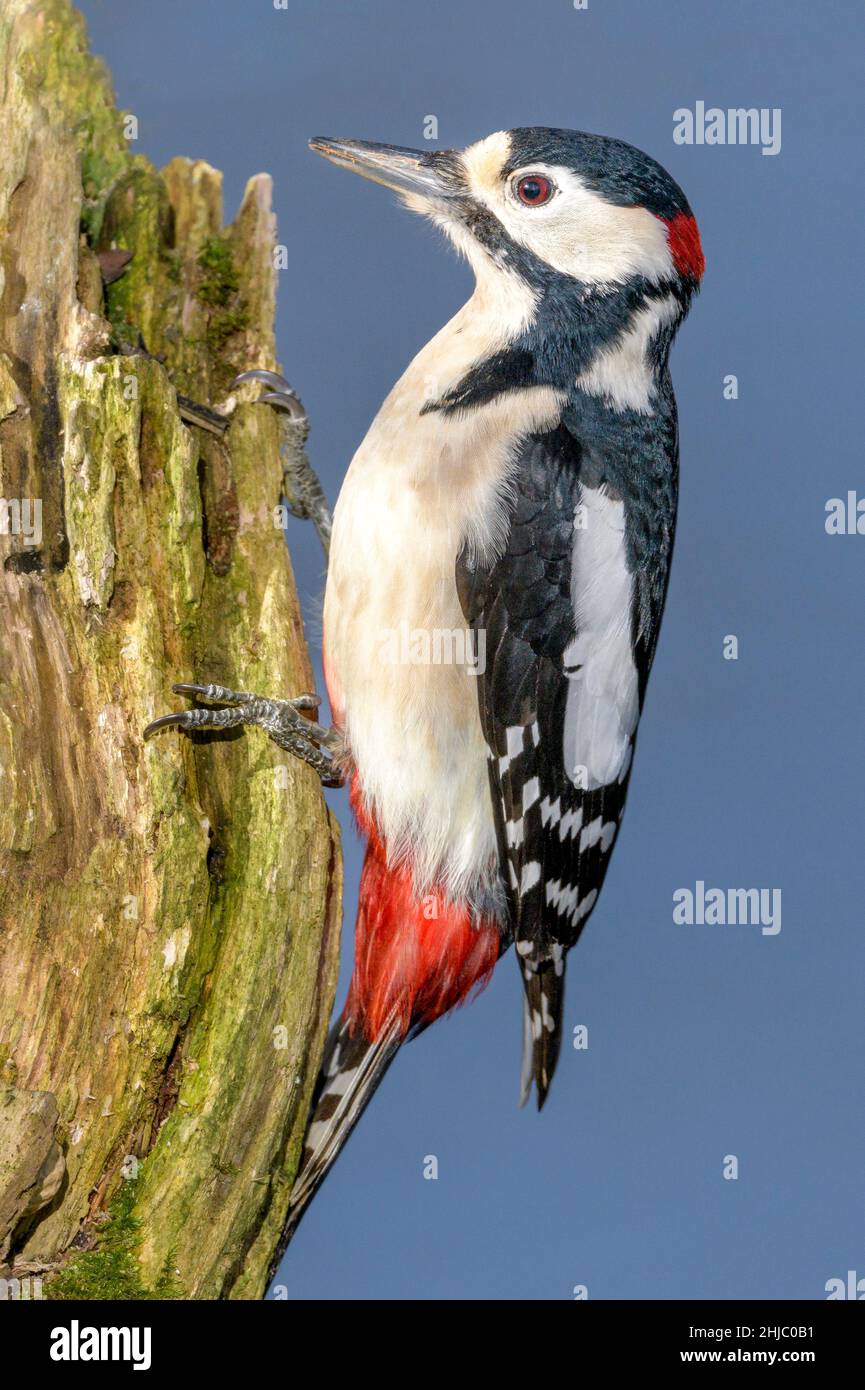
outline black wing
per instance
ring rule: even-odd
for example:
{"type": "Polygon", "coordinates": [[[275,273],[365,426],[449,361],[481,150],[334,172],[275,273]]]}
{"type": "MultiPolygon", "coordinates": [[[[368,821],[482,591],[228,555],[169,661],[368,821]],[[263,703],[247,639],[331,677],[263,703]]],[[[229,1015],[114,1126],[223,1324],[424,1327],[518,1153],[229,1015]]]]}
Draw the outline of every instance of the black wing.
{"type": "Polygon", "coordinates": [[[664,600],[675,507],[675,492],[655,506],[657,517],[640,505],[628,518],[629,540],[609,526],[627,513],[624,473],[584,448],[564,422],[552,431],[526,439],[515,469],[509,534],[505,551],[486,568],[464,551],[457,561],[457,584],[466,620],[478,635],[480,716],[489,752],[489,771],[502,874],[506,884],[526,996],[523,1102],[534,1078],[540,1107],[547,1093],[561,1044],[565,952],[575,944],[600,892],[624,805],[637,722],[664,600]],[[655,521],[658,532],[651,583],[638,575],[640,534],[655,521]]]}

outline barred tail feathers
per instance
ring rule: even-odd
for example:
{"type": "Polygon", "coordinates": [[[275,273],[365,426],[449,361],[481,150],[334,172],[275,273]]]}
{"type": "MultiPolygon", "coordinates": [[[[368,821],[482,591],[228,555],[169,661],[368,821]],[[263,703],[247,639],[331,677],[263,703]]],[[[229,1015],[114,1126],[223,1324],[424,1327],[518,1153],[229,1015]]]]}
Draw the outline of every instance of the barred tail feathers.
{"type": "Polygon", "coordinates": [[[557,959],[529,959],[521,956],[520,961],[525,994],[522,1073],[520,1105],[526,1105],[533,1081],[536,1088],[538,1110],[543,1107],[557,1064],[561,1047],[564,1000],[564,961],[561,955],[557,959]]]}
{"type": "Polygon", "coordinates": [[[397,1018],[392,1019],[378,1040],[370,1042],[363,1035],[353,1036],[349,1022],[344,1016],[332,1027],[327,1043],[298,1174],[290,1200],[289,1217],[292,1232],[357,1123],[401,1045],[402,1035],[397,1018]]]}

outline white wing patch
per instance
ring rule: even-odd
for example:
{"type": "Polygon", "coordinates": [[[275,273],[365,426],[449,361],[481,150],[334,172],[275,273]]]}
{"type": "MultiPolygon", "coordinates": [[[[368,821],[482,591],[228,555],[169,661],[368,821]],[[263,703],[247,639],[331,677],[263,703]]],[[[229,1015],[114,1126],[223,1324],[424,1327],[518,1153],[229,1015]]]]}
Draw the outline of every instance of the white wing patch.
{"type": "Polygon", "coordinates": [[[574,783],[589,791],[614,782],[626,766],[639,714],[638,678],[631,647],[632,578],[626,564],[623,502],[610,498],[603,489],[583,487],[580,493],[586,521],[585,529],[575,530],[571,590],[578,635],[564,652],[565,673],[569,681],[563,738],[566,773],[574,783]]]}

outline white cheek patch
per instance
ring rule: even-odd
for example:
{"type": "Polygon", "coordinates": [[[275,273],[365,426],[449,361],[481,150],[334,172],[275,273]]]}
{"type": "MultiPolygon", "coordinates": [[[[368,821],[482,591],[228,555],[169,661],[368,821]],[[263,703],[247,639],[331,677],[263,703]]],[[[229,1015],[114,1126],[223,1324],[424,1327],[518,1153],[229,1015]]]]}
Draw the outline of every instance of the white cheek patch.
{"type": "Polygon", "coordinates": [[[620,284],[640,274],[653,283],[676,277],[664,223],[643,207],[620,207],[605,200],[568,167],[537,162],[503,178],[501,171],[508,155],[502,157],[494,174],[494,162],[508,137],[495,135],[464,152],[463,160],[470,191],[495,214],[511,238],[555,270],[593,285],[620,284]],[[516,179],[530,173],[542,174],[554,182],[558,191],[549,202],[537,207],[522,206],[511,191],[516,179]]]}
{"type": "Polygon", "coordinates": [[[618,339],[598,353],[587,370],[576,378],[576,385],[588,393],[602,397],[618,410],[631,409],[643,414],[652,413],[657,385],[649,350],[662,329],[672,323],[681,311],[675,297],[670,295],[638,311],[618,339]]]}
{"type": "Polygon", "coordinates": [[[613,500],[601,489],[582,488],[581,500],[587,516],[586,528],[576,532],[572,568],[572,598],[578,635],[564,653],[564,667],[569,681],[563,737],[564,767],[571,780],[589,791],[613,783],[627,762],[639,714],[638,678],[630,641],[632,580],[625,561],[624,502],[613,500]]]}

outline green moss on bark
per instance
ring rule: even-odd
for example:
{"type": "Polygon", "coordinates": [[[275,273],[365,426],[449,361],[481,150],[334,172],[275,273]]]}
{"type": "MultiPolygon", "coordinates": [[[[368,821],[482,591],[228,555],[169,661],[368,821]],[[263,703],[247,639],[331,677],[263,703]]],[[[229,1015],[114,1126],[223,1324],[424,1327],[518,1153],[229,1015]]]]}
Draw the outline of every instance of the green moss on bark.
{"type": "Polygon", "coordinates": [[[134,1212],[138,1180],[122,1181],[104,1221],[93,1231],[94,1248],[72,1254],[64,1268],[47,1281],[44,1295],[50,1300],[159,1301],[183,1298],[170,1255],[151,1286],[142,1279],[139,1255],[142,1242],[141,1222],[134,1212]]]}

